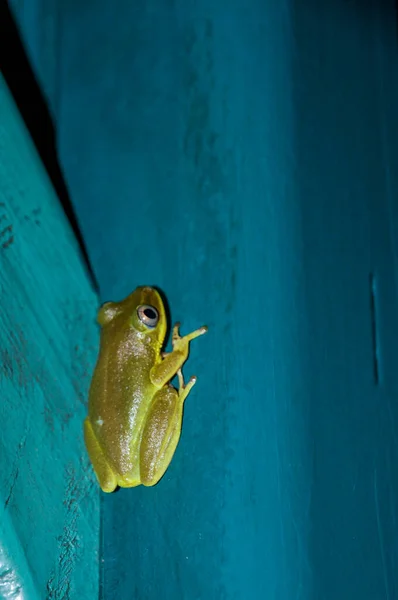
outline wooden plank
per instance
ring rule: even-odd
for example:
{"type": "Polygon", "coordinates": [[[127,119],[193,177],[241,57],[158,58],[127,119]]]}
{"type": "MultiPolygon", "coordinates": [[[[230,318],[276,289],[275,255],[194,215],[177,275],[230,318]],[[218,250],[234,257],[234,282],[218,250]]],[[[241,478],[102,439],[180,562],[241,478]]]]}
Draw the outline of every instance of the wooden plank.
{"type": "Polygon", "coordinates": [[[83,447],[82,428],[88,382],[95,358],[97,331],[94,318],[97,300],[88,280],[75,239],[9,93],[4,80],[0,78],[0,390],[2,433],[0,439],[1,460],[0,481],[0,597],[12,597],[11,592],[33,600],[52,599],[95,598],[98,592],[99,493],[83,447]]]}

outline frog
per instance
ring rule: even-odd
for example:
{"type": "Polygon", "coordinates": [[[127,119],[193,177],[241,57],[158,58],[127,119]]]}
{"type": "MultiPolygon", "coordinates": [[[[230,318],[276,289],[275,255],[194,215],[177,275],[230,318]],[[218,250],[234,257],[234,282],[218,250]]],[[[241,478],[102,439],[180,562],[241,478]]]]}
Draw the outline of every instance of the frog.
{"type": "Polygon", "coordinates": [[[96,477],[103,492],[110,493],[119,488],[128,488],[142,485],[148,487],[156,485],[168,469],[180,439],[184,404],[198,378],[193,375],[186,384],[181,369],[188,357],[190,342],[208,331],[207,326],[203,326],[184,336],[180,335],[180,322],[176,323],[172,330],[172,352],[164,352],[163,348],[168,326],[165,305],[158,290],[150,286],[139,286],[121,302],[106,302],[98,309],[97,320],[100,327],[100,338],[99,351],[88,394],[88,413],[84,421],[84,441],[96,477]],[[170,383],[176,375],[178,382],[178,389],[170,383]]]}

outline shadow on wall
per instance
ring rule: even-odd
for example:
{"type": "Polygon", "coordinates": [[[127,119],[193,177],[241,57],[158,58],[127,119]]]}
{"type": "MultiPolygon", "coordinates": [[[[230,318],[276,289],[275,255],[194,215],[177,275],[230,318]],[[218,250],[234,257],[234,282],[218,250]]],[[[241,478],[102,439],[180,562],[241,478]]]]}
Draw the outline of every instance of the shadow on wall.
{"type": "Polygon", "coordinates": [[[98,287],[88,256],[87,252],[69,196],[65,182],[58,161],[54,127],[46,103],[31,67],[13,17],[9,9],[7,2],[3,1],[0,7],[0,38],[2,43],[1,50],[1,71],[39,155],[73,230],[80,247],[93,288],[98,292],[98,287]]]}

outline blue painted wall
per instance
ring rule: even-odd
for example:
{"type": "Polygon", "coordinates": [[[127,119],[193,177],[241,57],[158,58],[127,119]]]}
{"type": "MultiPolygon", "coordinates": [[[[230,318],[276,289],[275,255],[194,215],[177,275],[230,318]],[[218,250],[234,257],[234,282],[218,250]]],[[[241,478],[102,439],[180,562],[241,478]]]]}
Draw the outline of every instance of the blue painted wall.
{"type": "Polygon", "coordinates": [[[396,18],[394,2],[260,2],[120,2],[117,13],[108,2],[58,4],[57,14],[38,1],[24,9],[16,0],[12,3],[28,50],[55,119],[61,161],[103,299],[119,299],[138,284],[153,283],[165,289],[174,319],[182,319],[184,331],[207,321],[210,333],[195,344],[185,374],[196,373],[200,379],[186,406],[183,436],[169,471],[156,489],[123,490],[102,500],[104,570],[101,581],[105,598],[313,598],[317,599],[392,598],[397,594],[397,486],[394,474],[397,461],[396,355],[398,330],[397,303],[397,77],[396,18]]]}
{"type": "Polygon", "coordinates": [[[98,580],[99,492],[85,452],[81,435],[89,378],[94,362],[98,335],[93,316],[97,302],[87,277],[76,242],[3,79],[0,75],[0,399],[2,430],[0,438],[0,598],[6,600],[25,598],[30,600],[94,598],[98,597],[98,580]]]}
{"type": "Polygon", "coordinates": [[[398,488],[395,476],[398,460],[397,432],[398,426],[397,392],[398,288],[397,186],[398,148],[397,45],[395,13],[382,3],[337,3],[316,8],[314,1],[294,14],[296,31],[301,32],[294,69],[296,109],[296,136],[295,153],[299,182],[307,315],[307,354],[310,370],[308,379],[311,410],[308,416],[312,461],[310,557],[316,598],[394,598],[398,593],[398,522],[398,488]]]}

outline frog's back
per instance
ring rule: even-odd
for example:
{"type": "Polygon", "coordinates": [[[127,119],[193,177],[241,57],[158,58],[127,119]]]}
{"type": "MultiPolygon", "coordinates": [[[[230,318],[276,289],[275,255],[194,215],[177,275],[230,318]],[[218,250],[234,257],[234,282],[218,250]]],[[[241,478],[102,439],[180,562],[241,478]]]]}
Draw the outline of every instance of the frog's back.
{"type": "Polygon", "coordinates": [[[89,418],[96,438],[116,473],[123,475],[135,469],[138,462],[139,442],[148,409],[156,389],[150,381],[150,370],[156,359],[156,353],[148,344],[142,343],[140,339],[125,332],[108,338],[110,336],[102,335],[100,352],[93,376],[89,396],[89,418]]]}

